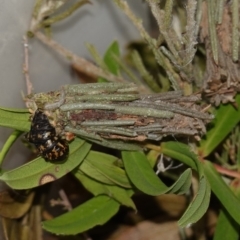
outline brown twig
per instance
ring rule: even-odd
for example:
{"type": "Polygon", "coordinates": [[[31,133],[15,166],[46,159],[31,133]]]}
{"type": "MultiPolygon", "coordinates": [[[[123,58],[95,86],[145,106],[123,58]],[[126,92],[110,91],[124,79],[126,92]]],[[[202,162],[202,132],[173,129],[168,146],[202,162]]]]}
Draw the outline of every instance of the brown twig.
{"type": "Polygon", "coordinates": [[[61,189],[59,192],[60,198],[61,196],[62,201],[64,204],[64,205],[68,211],[71,211],[72,209],[71,203],[70,203],[66,194],[64,190],[61,189]]]}
{"type": "Polygon", "coordinates": [[[59,192],[59,193],[61,200],[59,199],[60,200],[56,200],[52,199],[51,202],[51,206],[60,205],[65,206],[63,207],[69,211],[73,210],[72,209],[72,206],[68,199],[68,198],[64,190],[62,188],[59,192]]]}
{"type": "Polygon", "coordinates": [[[30,82],[29,69],[29,48],[28,41],[26,36],[23,37],[24,49],[24,56],[23,71],[25,78],[26,85],[27,91],[27,95],[31,94],[33,90],[33,85],[31,81],[30,82]]]}
{"type": "Polygon", "coordinates": [[[217,164],[213,164],[215,168],[217,171],[218,172],[227,176],[232,177],[239,179],[240,179],[240,174],[239,172],[227,169],[217,164]]]}
{"type": "Polygon", "coordinates": [[[105,72],[100,68],[96,66],[90,62],[76,55],[59,44],[53,40],[49,38],[40,32],[36,32],[35,35],[39,40],[53,49],[66,59],[70,60],[75,69],[76,69],[85,74],[91,77],[96,78],[100,77],[105,78],[111,82],[127,82],[124,79],[114,75],[108,72],[105,72]]]}

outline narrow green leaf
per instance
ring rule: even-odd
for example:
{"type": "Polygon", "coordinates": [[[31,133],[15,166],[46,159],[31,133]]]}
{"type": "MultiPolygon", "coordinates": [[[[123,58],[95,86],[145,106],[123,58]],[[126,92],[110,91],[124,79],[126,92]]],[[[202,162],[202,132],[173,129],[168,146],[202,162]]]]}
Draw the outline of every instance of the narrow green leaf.
{"type": "MultiPolygon", "coordinates": [[[[228,105],[222,105],[214,112],[215,118],[212,122],[213,126],[207,133],[204,139],[201,140],[200,144],[199,151],[203,157],[204,157],[208,156],[231,131],[236,125],[240,120],[240,116],[239,111],[238,109],[234,108],[234,106],[230,104],[226,104],[228,105]]],[[[240,93],[235,99],[236,103],[239,108],[240,105],[240,93]]]]}
{"type": "Polygon", "coordinates": [[[92,151],[87,155],[87,160],[92,164],[108,178],[113,182],[118,185],[123,187],[130,188],[132,187],[127,176],[126,172],[121,168],[116,165],[118,158],[114,157],[114,156],[98,152],[92,151]]]}
{"type": "MultiPolygon", "coordinates": [[[[109,71],[108,70],[108,67],[106,65],[104,61],[100,55],[98,51],[95,47],[95,46],[89,43],[86,43],[86,46],[88,50],[93,58],[96,64],[105,72],[109,71]]],[[[106,82],[106,81],[107,80],[103,81],[106,82]]]]}
{"type": "Polygon", "coordinates": [[[156,195],[162,194],[166,192],[168,188],[167,187],[158,177],[153,170],[144,153],[140,152],[124,151],[122,151],[122,157],[126,171],[130,179],[137,188],[147,194],[155,196],[156,195]]]}
{"type": "MultiPolygon", "coordinates": [[[[240,229],[240,225],[235,221],[229,213],[224,206],[223,206],[220,212],[217,222],[216,228],[214,234],[214,240],[220,240],[224,237],[222,236],[227,236],[228,240],[238,240],[239,238],[240,229]]],[[[231,182],[230,188],[234,194],[239,200],[240,198],[240,192],[239,179],[236,179],[231,182]]]]}
{"type": "Polygon", "coordinates": [[[239,239],[239,235],[240,229],[239,224],[236,223],[226,210],[227,209],[222,209],[224,210],[221,210],[218,218],[217,225],[215,231],[213,240],[222,240],[223,238],[223,236],[227,236],[227,240],[237,240],[239,239]]]}
{"type": "Polygon", "coordinates": [[[211,162],[207,161],[205,161],[203,165],[204,171],[205,174],[211,186],[211,188],[214,193],[222,204],[226,209],[228,212],[237,223],[240,224],[240,201],[233,193],[230,188],[226,184],[217,172],[211,162]]]}
{"type": "Polygon", "coordinates": [[[179,178],[170,188],[168,192],[169,193],[181,194],[185,194],[185,193],[189,192],[189,191],[191,184],[192,177],[192,173],[191,169],[187,169],[179,178]]]}
{"type": "MultiPolygon", "coordinates": [[[[116,57],[120,57],[120,52],[119,45],[117,41],[114,41],[108,48],[104,56],[103,60],[107,67],[109,71],[115,75],[118,75],[119,73],[119,64],[117,60],[116,61],[116,57]]],[[[98,81],[99,82],[107,82],[107,80],[103,78],[99,78],[98,81]]]]}
{"type": "Polygon", "coordinates": [[[97,171],[99,170],[85,159],[87,161],[85,161],[81,164],[79,168],[83,173],[92,178],[102,183],[108,184],[111,185],[115,185],[115,183],[113,182],[103,174],[102,173],[101,171],[97,171]]]}
{"type": "MultiPolygon", "coordinates": [[[[180,161],[185,164],[189,166],[193,169],[199,172],[201,168],[199,161],[196,155],[192,151],[191,152],[188,145],[182,143],[170,141],[171,142],[163,142],[161,145],[161,149],[162,153],[170,157],[180,161]]],[[[199,175],[201,176],[201,171],[199,175]]]]}
{"type": "Polygon", "coordinates": [[[87,143],[82,140],[76,138],[70,145],[70,154],[67,160],[63,163],[54,164],[49,162],[46,162],[43,158],[39,157],[32,161],[12,170],[3,172],[0,177],[0,180],[4,181],[7,184],[14,189],[27,189],[42,185],[55,180],[63,176],[69,172],[82,162],[86,156],[90,149],[91,145],[87,143]]]}
{"type": "Polygon", "coordinates": [[[205,177],[202,177],[200,180],[199,184],[199,188],[197,193],[195,197],[188,207],[187,209],[181,218],[178,222],[179,226],[181,227],[185,227],[196,222],[204,215],[208,208],[210,200],[211,190],[210,186],[208,182],[205,177]]]}
{"type": "Polygon", "coordinates": [[[12,128],[20,131],[25,132],[29,131],[30,127],[30,123],[29,118],[30,114],[22,110],[12,109],[4,108],[0,108],[0,126],[12,128]],[[16,112],[17,111],[19,112],[16,112]]]}
{"type": "Polygon", "coordinates": [[[79,171],[78,170],[75,174],[75,175],[87,190],[89,191],[95,196],[104,194],[108,196],[113,198],[121,204],[132,208],[135,210],[137,210],[136,209],[135,205],[126,189],[122,188],[118,186],[114,186],[105,184],[103,184],[87,176],[79,171]]]}
{"type": "Polygon", "coordinates": [[[120,74],[119,73],[119,65],[117,61],[116,62],[115,57],[120,57],[120,52],[119,45],[117,41],[114,41],[109,47],[106,52],[103,59],[108,68],[110,72],[116,75],[120,74]]]}
{"type": "Polygon", "coordinates": [[[124,163],[125,168],[128,175],[130,179],[137,188],[143,192],[147,194],[155,196],[169,192],[174,193],[182,193],[187,191],[186,189],[190,187],[191,175],[191,170],[187,169],[171,187],[167,187],[158,177],[153,170],[151,166],[144,153],[138,152],[122,151],[122,156],[124,163]]]}
{"type": "Polygon", "coordinates": [[[197,171],[200,179],[198,192],[193,200],[179,221],[179,225],[183,227],[196,222],[205,214],[209,205],[211,189],[209,184],[204,174],[202,165],[199,160],[196,154],[190,150],[190,149],[187,145],[177,142],[166,142],[161,144],[162,153],[173,158],[178,160],[189,166],[197,171]]]}
{"type": "Polygon", "coordinates": [[[52,220],[42,222],[43,229],[56,234],[73,235],[83,232],[97,225],[101,225],[108,221],[112,216],[116,214],[119,208],[119,203],[113,199],[103,195],[100,195],[75,208],[75,209],[52,220]]]}

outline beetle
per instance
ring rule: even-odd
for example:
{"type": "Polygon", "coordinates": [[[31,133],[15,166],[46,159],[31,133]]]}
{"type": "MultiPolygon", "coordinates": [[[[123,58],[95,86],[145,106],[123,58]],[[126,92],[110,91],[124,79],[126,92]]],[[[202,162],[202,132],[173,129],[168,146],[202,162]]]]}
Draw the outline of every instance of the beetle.
{"type": "Polygon", "coordinates": [[[62,160],[66,159],[69,153],[69,146],[67,141],[56,134],[56,132],[55,128],[51,125],[47,116],[42,110],[38,109],[37,109],[33,117],[30,130],[25,136],[26,139],[31,143],[35,145],[38,150],[40,155],[47,161],[54,162],[62,161],[62,160]]]}

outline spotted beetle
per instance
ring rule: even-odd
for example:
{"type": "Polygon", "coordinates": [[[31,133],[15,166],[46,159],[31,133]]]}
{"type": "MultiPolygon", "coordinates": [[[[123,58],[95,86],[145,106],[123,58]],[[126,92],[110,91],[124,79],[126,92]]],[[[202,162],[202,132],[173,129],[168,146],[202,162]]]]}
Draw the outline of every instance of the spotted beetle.
{"type": "Polygon", "coordinates": [[[56,131],[55,129],[50,123],[48,118],[44,112],[39,109],[37,109],[32,120],[31,128],[30,130],[25,136],[27,140],[35,145],[39,152],[39,153],[46,161],[55,162],[61,161],[67,158],[69,151],[69,147],[67,141],[56,135],[56,131]]]}

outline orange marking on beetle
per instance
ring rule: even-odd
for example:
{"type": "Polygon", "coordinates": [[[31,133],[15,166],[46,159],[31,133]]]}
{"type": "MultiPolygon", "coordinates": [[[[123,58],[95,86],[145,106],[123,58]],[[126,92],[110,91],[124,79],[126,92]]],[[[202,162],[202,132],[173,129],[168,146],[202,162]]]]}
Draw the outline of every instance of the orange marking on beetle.
{"type": "Polygon", "coordinates": [[[73,133],[69,132],[65,132],[65,139],[68,141],[72,141],[75,137],[75,135],[73,133]]]}

